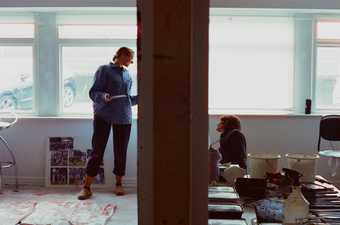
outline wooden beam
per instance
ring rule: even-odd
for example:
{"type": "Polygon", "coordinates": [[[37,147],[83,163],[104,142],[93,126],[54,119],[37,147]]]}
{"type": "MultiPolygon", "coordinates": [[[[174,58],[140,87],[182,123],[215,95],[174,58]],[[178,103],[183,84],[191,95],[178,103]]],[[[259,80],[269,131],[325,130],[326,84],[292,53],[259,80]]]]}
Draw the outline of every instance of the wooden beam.
{"type": "Polygon", "coordinates": [[[208,105],[208,0],[192,0],[184,1],[180,0],[168,1],[144,0],[137,3],[138,11],[140,38],[138,44],[140,52],[138,73],[139,77],[139,92],[140,96],[138,138],[139,153],[138,179],[139,201],[139,225],[174,225],[178,224],[191,225],[207,225],[207,185],[208,105]]]}

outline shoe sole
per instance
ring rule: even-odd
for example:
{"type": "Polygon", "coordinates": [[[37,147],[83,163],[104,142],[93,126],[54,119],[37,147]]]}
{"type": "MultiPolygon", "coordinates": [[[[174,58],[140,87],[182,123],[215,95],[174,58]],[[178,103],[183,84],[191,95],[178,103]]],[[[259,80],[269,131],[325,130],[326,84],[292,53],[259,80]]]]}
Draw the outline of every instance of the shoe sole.
{"type": "Polygon", "coordinates": [[[124,194],[126,193],[118,192],[116,193],[115,194],[115,195],[120,196],[126,195],[124,194]]]}
{"type": "Polygon", "coordinates": [[[88,195],[90,196],[78,196],[78,200],[85,200],[91,198],[92,195],[88,195]]]}

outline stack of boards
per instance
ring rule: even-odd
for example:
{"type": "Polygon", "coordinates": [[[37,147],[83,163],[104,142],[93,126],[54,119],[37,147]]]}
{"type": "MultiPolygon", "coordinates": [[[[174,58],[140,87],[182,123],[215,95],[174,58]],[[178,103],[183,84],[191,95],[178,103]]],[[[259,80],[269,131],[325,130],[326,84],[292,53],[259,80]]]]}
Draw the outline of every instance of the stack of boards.
{"type": "Polygon", "coordinates": [[[338,188],[330,182],[326,180],[321,177],[316,176],[316,181],[313,183],[304,184],[301,189],[303,194],[310,204],[310,213],[316,216],[321,222],[316,224],[325,224],[340,225],[340,192],[338,188]]]}
{"type": "Polygon", "coordinates": [[[233,187],[229,186],[211,186],[208,190],[208,198],[209,202],[208,207],[209,218],[208,225],[247,225],[246,221],[241,218],[243,213],[243,209],[241,203],[240,198],[238,194],[233,187]]]}

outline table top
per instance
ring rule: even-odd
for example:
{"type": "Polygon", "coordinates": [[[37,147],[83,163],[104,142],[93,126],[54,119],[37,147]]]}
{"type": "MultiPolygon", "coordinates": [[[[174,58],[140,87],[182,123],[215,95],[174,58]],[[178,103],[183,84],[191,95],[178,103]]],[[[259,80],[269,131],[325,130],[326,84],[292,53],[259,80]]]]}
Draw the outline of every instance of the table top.
{"type": "MultiPolygon", "coordinates": [[[[254,225],[252,224],[261,225],[282,225],[282,223],[263,223],[255,222],[256,218],[257,218],[255,210],[253,206],[255,205],[251,204],[247,204],[245,200],[247,200],[241,197],[241,203],[243,207],[243,211],[242,218],[246,221],[248,225],[254,225]]],[[[337,199],[339,199],[340,201],[340,192],[338,188],[331,182],[318,175],[316,177],[316,182],[315,180],[314,185],[326,188],[330,188],[334,191],[338,192],[337,199]]],[[[310,202],[310,217],[307,218],[310,219],[308,220],[317,222],[324,217],[322,215],[318,215],[313,212],[318,210],[313,210],[313,202],[310,202]]],[[[234,188],[232,187],[224,187],[228,185],[224,184],[224,185],[220,183],[221,186],[214,187],[210,187],[209,190],[213,191],[213,190],[217,191],[219,190],[225,193],[224,189],[228,190],[234,188]]],[[[303,186],[308,184],[309,183],[304,183],[303,186]]],[[[314,184],[310,184],[308,185],[312,185],[314,184]]],[[[333,212],[329,212],[330,214],[333,212]]],[[[317,194],[316,197],[318,196],[317,194]]]]}

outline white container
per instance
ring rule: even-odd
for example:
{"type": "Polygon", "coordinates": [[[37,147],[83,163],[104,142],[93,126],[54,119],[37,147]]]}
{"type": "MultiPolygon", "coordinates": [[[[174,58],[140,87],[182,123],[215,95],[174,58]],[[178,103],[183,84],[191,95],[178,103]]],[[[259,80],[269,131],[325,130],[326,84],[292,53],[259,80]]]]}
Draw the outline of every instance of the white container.
{"type": "Polygon", "coordinates": [[[317,159],[319,158],[319,154],[314,154],[294,153],[288,153],[286,155],[288,167],[290,169],[295,170],[299,172],[303,175],[300,179],[300,182],[314,182],[315,178],[316,164],[317,159]]]}
{"type": "Polygon", "coordinates": [[[309,202],[306,200],[301,192],[301,188],[298,186],[294,186],[292,192],[284,202],[284,224],[287,225],[296,225],[297,220],[301,220],[306,218],[308,216],[309,212],[309,202]]]}
{"type": "Polygon", "coordinates": [[[240,177],[242,177],[246,174],[246,170],[242,168],[237,164],[234,164],[228,163],[223,165],[227,166],[226,167],[223,172],[222,175],[228,184],[233,185],[234,185],[235,180],[240,177]]]}
{"type": "Polygon", "coordinates": [[[248,172],[251,178],[265,178],[266,173],[275,173],[279,172],[279,161],[281,157],[279,154],[271,153],[250,153],[249,152],[247,162],[248,160],[248,167],[247,165],[248,172]]]}

